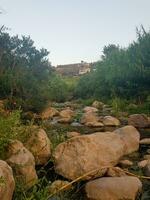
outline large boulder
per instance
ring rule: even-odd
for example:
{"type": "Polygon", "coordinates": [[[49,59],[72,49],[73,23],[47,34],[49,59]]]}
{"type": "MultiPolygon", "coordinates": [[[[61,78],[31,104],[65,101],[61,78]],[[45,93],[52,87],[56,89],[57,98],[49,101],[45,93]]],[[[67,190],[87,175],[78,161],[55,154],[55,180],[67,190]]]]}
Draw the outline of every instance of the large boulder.
{"type": "Polygon", "coordinates": [[[43,165],[47,163],[50,158],[51,154],[51,143],[46,133],[43,129],[39,129],[38,127],[34,129],[31,135],[27,141],[25,145],[28,150],[32,153],[35,159],[35,164],[38,165],[43,165]]]}
{"type": "Polygon", "coordinates": [[[84,113],[81,119],[81,124],[84,124],[85,126],[94,127],[103,127],[104,126],[103,123],[102,124],[99,120],[99,118],[96,113],[92,112],[87,112],[85,113],[84,113]]]}
{"type": "Polygon", "coordinates": [[[58,145],[55,150],[53,155],[54,159],[55,171],[66,178],[73,180],[81,176],[94,170],[94,172],[87,176],[82,179],[89,179],[94,177],[101,176],[106,172],[108,166],[113,166],[117,164],[119,160],[124,154],[125,150],[124,149],[124,144],[122,140],[119,135],[114,133],[108,132],[98,132],[93,134],[74,137],[65,142],[58,145]]]}
{"type": "Polygon", "coordinates": [[[105,116],[103,119],[103,124],[106,126],[119,126],[120,125],[120,121],[116,118],[111,116],[105,116]]]}
{"type": "Polygon", "coordinates": [[[74,111],[69,108],[67,108],[63,110],[59,113],[60,119],[59,118],[58,122],[63,123],[69,123],[73,121],[74,111]]]}
{"type": "Polygon", "coordinates": [[[13,176],[12,170],[10,166],[4,161],[0,160],[0,200],[12,200],[13,193],[15,188],[15,182],[13,176]]]}
{"type": "Polygon", "coordinates": [[[8,149],[7,154],[8,158],[6,161],[12,168],[15,176],[21,180],[23,180],[22,181],[26,187],[30,187],[34,185],[35,184],[37,180],[37,176],[35,168],[35,160],[31,152],[28,151],[23,145],[20,141],[16,140],[14,140],[8,145],[8,149]]]}
{"type": "Polygon", "coordinates": [[[86,194],[88,200],[135,200],[138,194],[141,190],[142,188],[142,184],[140,180],[138,178],[129,176],[123,176],[121,177],[106,177],[97,179],[93,181],[91,181],[87,183],[85,188],[86,194]]]}
{"type": "Polygon", "coordinates": [[[137,128],[146,128],[150,126],[149,120],[147,116],[144,114],[132,114],[134,115],[130,115],[128,119],[128,124],[133,126],[137,128]]]}
{"type": "Polygon", "coordinates": [[[55,117],[53,116],[57,116],[59,113],[60,112],[56,109],[52,107],[47,107],[41,114],[41,118],[44,120],[45,120],[55,117]]]}
{"type": "Polygon", "coordinates": [[[118,134],[123,141],[125,145],[125,151],[126,151],[125,153],[126,155],[138,150],[139,148],[140,135],[136,128],[132,126],[126,126],[115,130],[114,132],[118,134]]]}

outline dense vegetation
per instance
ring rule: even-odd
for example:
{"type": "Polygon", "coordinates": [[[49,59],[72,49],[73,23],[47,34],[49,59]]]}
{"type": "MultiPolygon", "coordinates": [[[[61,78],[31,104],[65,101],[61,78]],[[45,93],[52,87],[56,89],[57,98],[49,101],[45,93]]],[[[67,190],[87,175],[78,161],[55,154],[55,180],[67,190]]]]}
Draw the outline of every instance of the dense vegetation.
{"type": "Polygon", "coordinates": [[[76,96],[87,99],[91,97],[97,98],[102,100],[106,100],[116,98],[124,99],[129,100],[135,100],[136,103],[141,103],[145,101],[149,101],[150,81],[150,32],[146,32],[142,26],[140,30],[137,29],[137,40],[131,44],[127,48],[123,48],[112,44],[104,47],[103,51],[103,55],[100,61],[98,61],[93,71],[80,79],[76,91],[76,96]]]}
{"type": "Polygon", "coordinates": [[[38,50],[34,45],[34,43],[30,37],[23,36],[20,38],[17,36],[10,36],[10,35],[5,27],[1,27],[0,32],[0,98],[3,99],[5,98],[9,100],[7,106],[10,108],[20,108],[26,111],[27,110],[39,111],[45,106],[47,101],[51,100],[55,100],[62,101],[66,99],[67,93],[66,83],[59,77],[56,76],[53,71],[50,63],[47,57],[49,53],[46,49],[42,49],[38,50]]]}

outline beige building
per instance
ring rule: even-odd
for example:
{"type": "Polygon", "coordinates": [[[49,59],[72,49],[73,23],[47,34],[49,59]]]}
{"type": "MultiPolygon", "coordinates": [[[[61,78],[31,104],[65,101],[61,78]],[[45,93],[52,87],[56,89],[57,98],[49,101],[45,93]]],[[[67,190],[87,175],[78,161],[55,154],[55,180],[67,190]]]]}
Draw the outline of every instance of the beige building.
{"type": "Polygon", "coordinates": [[[56,72],[62,75],[67,76],[77,76],[85,74],[91,71],[91,68],[92,64],[90,63],[88,63],[81,61],[81,63],[70,64],[62,65],[58,65],[56,68],[56,72]]]}

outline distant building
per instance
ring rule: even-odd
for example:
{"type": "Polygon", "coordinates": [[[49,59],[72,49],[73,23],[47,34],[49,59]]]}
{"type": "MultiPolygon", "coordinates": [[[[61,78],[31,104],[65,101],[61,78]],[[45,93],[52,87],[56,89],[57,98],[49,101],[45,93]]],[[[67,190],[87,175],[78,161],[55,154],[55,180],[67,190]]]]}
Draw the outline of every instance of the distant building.
{"type": "Polygon", "coordinates": [[[65,76],[77,76],[85,74],[91,71],[91,69],[92,63],[88,63],[81,61],[81,63],[69,64],[63,65],[59,65],[56,67],[56,71],[57,73],[62,75],[65,76]]]}

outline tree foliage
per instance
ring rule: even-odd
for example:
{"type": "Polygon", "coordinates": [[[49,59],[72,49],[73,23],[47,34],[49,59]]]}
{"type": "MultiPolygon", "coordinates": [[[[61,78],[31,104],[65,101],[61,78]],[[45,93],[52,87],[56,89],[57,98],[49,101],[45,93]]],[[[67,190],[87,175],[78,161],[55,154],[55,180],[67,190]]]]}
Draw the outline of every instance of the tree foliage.
{"type": "Polygon", "coordinates": [[[122,48],[118,46],[112,44],[104,47],[103,51],[103,55],[100,61],[97,62],[95,66],[96,70],[94,70],[89,74],[81,78],[77,87],[76,92],[76,96],[84,98],[94,97],[102,99],[107,99],[111,98],[115,96],[122,98],[129,99],[134,99],[141,102],[145,100],[149,94],[150,88],[150,32],[146,32],[141,25],[141,29],[137,29],[137,40],[128,46],[128,48],[122,48]]]}
{"type": "Polygon", "coordinates": [[[51,100],[58,98],[59,102],[60,101],[65,99],[65,87],[64,82],[55,76],[52,69],[51,65],[47,57],[49,53],[46,49],[42,49],[38,50],[34,45],[33,40],[29,37],[23,36],[19,39],[18,35],[14,36],[10,36],[7,29],[3,26],[0,30],[0,98],[4,99],[5,98],[9,100],[7,106],[15,109],[21,107],[21,109],[25,110],[39,111],[45,106],[47,101],[51,100]]]}

